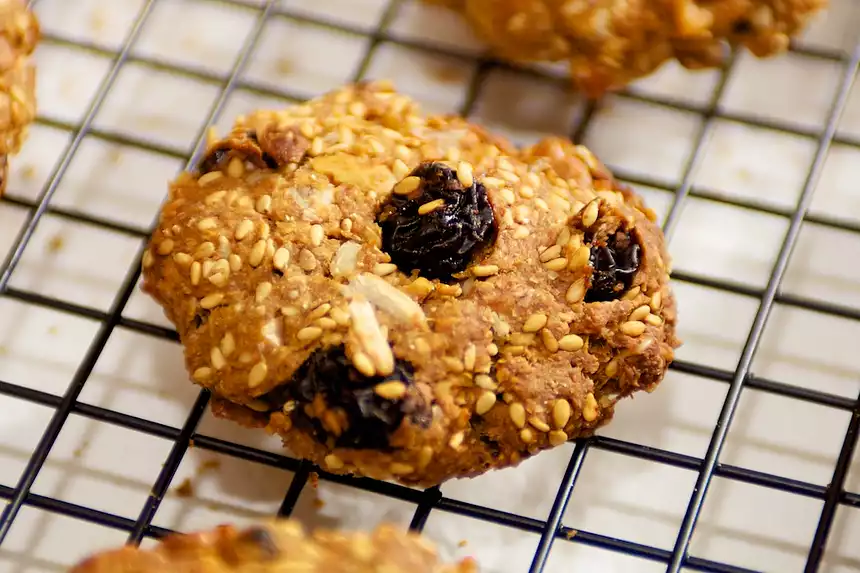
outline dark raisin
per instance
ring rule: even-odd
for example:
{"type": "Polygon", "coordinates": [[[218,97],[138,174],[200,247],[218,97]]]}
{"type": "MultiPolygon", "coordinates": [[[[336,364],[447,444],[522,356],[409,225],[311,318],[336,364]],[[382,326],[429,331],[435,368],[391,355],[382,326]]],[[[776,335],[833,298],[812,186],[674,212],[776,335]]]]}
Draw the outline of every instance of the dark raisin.
{"type": "Polygon", "coordinates": [[[390,450],[389,438],[400,426],[405,418],[413,424],[424,428],[429,427],[431,416],[429,406],[413,388],[413,368],[407,361],[396,360],[394,372],[388,376],[367,377],[358,372],[345,355],[344,347],[341,345],[315,351],[297,370],[290,381],[262,397],[275,409],[280,409],[289,399],[297,402],[292,414],[294,424],[312,432],[319,441],[324,442],[332,438],[336,447],[361,449],[390,450]],[[305,407],[315,402],[320,397],[327,410],[339,410],[345,423],[339,434],[331,436],[318,419],[309,415],[305,407]],[[387,381],[399,381],[407,385],[407,393],[402,399],[385,399],[374,392],[374,386],[387,381]]]}
{"type": "Polygon", "coordinates": [[[493,244],[497,234],[495,217],[484,186],[476,180],[467,188],[459,182],[456,172],[442,163],[428,161],[418,166],[411,174],[421,179],[420,187],[408,195],[393,194],[381,208],[377,220],[382,232],[382,247],[396,265],[403,270],[418,270],[422,276],[447,282],[453,282],[453,275],[464,271],[476,255],[493,244]],[[418,212],[422,205],[440,199],[444,201],[444,206],[422,215],[418,212]]]}
{"type": "Polygon", "coordinates": [[[199,329],[207,322],[210,312],[209,310],[205,309],[198,309],[193,318],[194,325],[195,329],[199,329]]]}
{"type": "Polygon", "coordinates": [[[611,301],[620,298],[626,290],[630,288],[634,275],[638,271],[640,263],[640,247],[628,233],[618,232],[607,238],[605,245],[593,244],[590,251],[590,264],[593,270],[590,286],[585,296],[585,302],[611,301]]]}
{"type": "Polygon", "coordinates": [[[732,32],[737,35],[741,35],[748,34],[753,31],[752,25],[750,21],[745,19],[740,19],[733,24],[732,28],[732,32]]]}

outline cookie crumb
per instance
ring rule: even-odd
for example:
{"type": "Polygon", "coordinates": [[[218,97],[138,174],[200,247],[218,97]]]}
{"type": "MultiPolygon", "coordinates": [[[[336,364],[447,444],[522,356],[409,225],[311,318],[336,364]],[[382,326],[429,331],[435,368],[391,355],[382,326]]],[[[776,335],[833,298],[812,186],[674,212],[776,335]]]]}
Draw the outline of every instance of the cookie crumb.
{"type": "Polygon", "coordinates": [[[194,496],[194,490],[192,482],[190,478],[186,478],[174,489],[178,497],[184,498],[188,498],[194,496]]]}
{"type": "Polygon", "coordinates": [[[48,252],[52,253],[56,253],[63,249],[64,245],[64,240],[63,235],[57,234],[50,239],[47,244],[47,248],[48,252]]]}
{"type": "Polygon", "coordinates": [[[458,542],[458,548],[463,548],[467,546],[468,545],[468,541],[464,539],[463,539],[458,542]]]}
{"type": "Polygon", "coordinates": [[[31,164],[26,164],[28,165],[23,166],[21,173],[24,180],[29,181],[36,179],[37,172],[36,167],[31,164]]]}

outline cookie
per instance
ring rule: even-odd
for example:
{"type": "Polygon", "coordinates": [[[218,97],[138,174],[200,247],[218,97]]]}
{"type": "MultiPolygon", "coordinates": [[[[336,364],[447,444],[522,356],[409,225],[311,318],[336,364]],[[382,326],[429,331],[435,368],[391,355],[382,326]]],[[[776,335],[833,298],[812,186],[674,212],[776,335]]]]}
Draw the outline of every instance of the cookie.
{"type": "Polygon", "coordinates": [[[478,573],[474,560],[466,559],[451,565],[441,563],[433,545],[417,535],[383,524],[370,533],[322,530],[306,533],[298,522],[291,520],[276,520],[261,525],[240,529],[230,526],[220,526],[212,530],[190,534],[176,534],[165,537],[155,549],[145,550],[129,546],[91,556],[71,569],[71,573],[210,573],[236,572],[257,573],[297,571],[304,573],[373,573],[383,571],[387,573],[478,573]]]}
{"type": "Polygon", "coordinates": [[[35,16],[27,7],[24,0],[0,0],[0,196],[5,190],[8,177],[8,156],[17,154],[27,137],[29,125],[35,119],[36,105],[35,84],[36,80],[35,67],[30,57],[40,37],[40,29],[38,21],[35,16]]]}
{"type": "Polygon", "coordinates": [[[215,414],[279,435],[292,453],[329,470],[424,485],[513,465],[538,452],[592,432],[612,417],[615,402],[639,390],[653,390],[661,380],[677,346],[675,302],[669,282],[669,258],[654,213],[628,188],[618,182],[588,149],[560,138],[549,138],[522,150],[459,117],[422,117],[416,103],[385,82],[347,86],[302,105],[239,117],[228,136],[211,141],[198,169],[175,179],[143,259],[143,289],[159,303],[179,333],[191,379],[214,393],[215,414]]]}
{"type": "Polygon", "coordinates": [[[783,53],[788,47],[790,38],[800,33],[811,18],[829,5],[828,0],[534,0],[424,0],[456,9],[464,16],[480,38],[501,58],[516,62],[568,62],[571,80],[586,95],[596,97],[650,74],[671,58],[690,70],[722,66],[730,46],[743,46],[759,58],[783,53]]]}

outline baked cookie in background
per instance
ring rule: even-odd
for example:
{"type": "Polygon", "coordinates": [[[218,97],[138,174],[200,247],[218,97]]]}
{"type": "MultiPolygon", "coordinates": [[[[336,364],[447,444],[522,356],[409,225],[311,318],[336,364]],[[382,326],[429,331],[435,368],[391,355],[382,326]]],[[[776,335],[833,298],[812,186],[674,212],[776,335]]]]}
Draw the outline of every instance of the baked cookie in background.
{"type": "Polygon", "coordinates": [[[662,379],[677,347],[675,301],[669,283],[670,261],[655,215],[630,189],[619,183],[588,149],[561,138],[549,138],[522,150],[459,117],[423,117],[416,103],[384,81],[347,86],[298,106],[240,116],[226,138],[212,139],[196,171],[183,173],[170,184],[169,197],[143,258],[143,287],[161,306],[180,334],[191,379],[214,393],[212,408],[218,415],[280,435],[287,449],[329,471],[427,485],[513,465],[540,451],[589,434],[612,418],[615,403],[638,390],[652,391],[662,379]]]}
{"type": "Polygon", "coordinates": [[[800,33],[812,17],[829,6],[829,0],[423,0],[428,3],[443,5],[459,11],[496,56],[514,62],[568,62],[571,80],[576,87],[589,97],[598,97],[609,91],[620,89],[635,80],[650,74],[671,58],[687,68],[695,69],[719,67],[725,59],[729,46],[742,46],[758,57],[774,56],[787,50],[790,38],[800,33]]]}
{"type": "Polygon", "coordinates": [[[94,555],[73,567],[70,573],[186,573],[190,572],[225,573],[257,573],[299,571],[303,573],[370,573],[384,571],[388,573],[478,573],[474,560],[465,559],[455,564],[441,564],[433,545],[416,534],[406,532],[387,524],[381,525],[370,533],[318,530],[308,533],[295,520],[273,520],[261,525],[239,529],[233,526],[221,526],[211,530],[189,534],[174,534],[163,539],[155,549],[145,550],[130,546],[94,555]]]}
{"type": "Polygon", "coordinates": [[[36,95],[35,91],[36,73],[31,56],[40,38],[40,28],[36,16],[28,9],[24,0],[0,0],[0,196],[6,189],[9,156],[18,153],[27,137],[30,123],[34,120],[36,112],[36,95]]]}

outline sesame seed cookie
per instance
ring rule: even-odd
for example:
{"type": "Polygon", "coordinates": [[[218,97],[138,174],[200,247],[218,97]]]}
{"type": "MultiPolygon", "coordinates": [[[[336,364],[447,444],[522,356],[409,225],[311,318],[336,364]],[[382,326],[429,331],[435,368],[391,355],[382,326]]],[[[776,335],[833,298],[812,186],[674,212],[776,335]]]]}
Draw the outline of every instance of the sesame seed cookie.
{"type": "Polygon", "coordinates": [[[298,571],[305,573],[368,573],[384,571],[388,573],[478,573],[478,568],[471,558],[449,565],[441,563],[434,546],[419,536],[383,523],[370,533],[322,530],[306,533],[301,525],[293,520],[274,520],[263,524],[242,529],[224,525],[208,531],[167,536],[154,549],[146,550],[129,546],[96,554],[73,567],[70,573],[186,573],[190,572],[223,573],[256,573],[298,571]]]}
{"type": "Polygon", "coordinates": [[[589,434],[612,417],[615,402],[639,390],[652,390],[661,380],[679,342],[675,336],[676,308],[669,282],[669,258],[655,216],[631,190],[617,182],[591,152],[564,139],[549,138],[522,150],[459,117],[423,117],[416,104],[384,81],[347,86],[302,105],[240,117],[226,138],[212,140],[198,169],[173,180],[158,226],[143,257],[144,287],[177,327],[192,380],[214,392],[213,409],[218,415],[280,435],[289,451],[330,471],[426,485],[512,465],[540,451],[589,434]]]}
{"type": "Polygon", "coordinates": [[[596,97],[650,74],[671,58],[687,68],[696,69],[716,67],[722,64],[730,46],[744,46],[757,57],[769,57],[783,52],[788,48],[790,38],[800,33],[813,16],[828,6],[828,0],[424,0],[430,3],[444,5],[462,13],[478,35],[499,57],[513,61],[567,61],[572,82],[588,96],[596,97]]]}
{"type": "Polygon", "coordinates": [[[36,109],[36,100],[35,89],[36,77],[35,68],[30,57],[40,37],[40,27],[35,15],[29,10],[23,0],[0,0],[0,196],[4,192],[7,184],[8,156],[18,152],[26,139],[29,126],[35,117],[36,109]]]}

